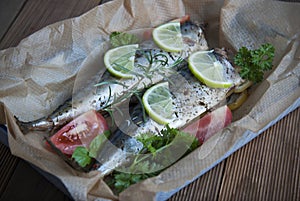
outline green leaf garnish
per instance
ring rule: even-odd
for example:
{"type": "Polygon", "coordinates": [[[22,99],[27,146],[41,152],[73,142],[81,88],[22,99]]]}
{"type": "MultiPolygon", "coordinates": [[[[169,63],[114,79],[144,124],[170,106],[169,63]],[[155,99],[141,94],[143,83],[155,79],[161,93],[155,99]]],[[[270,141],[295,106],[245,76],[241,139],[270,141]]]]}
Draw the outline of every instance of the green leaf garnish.
{"type": "Polygon", "coordinates": [[[126,33],[118,32],[112,32],[110,36],[110,42],[112,46],[112,47],[116,47],[126,45],[139,43],[139,40],[135,35],[126,33]]]}
{"type": "Polygon", "coordinates": [[[264,44],[259,48],[254,50],[250,50],[245,47],[240,48],[237,54],[235,55],[234,60],[234,64],[240,67],[241,68],[239,73],[243,79],[246,79],[255,83],[259,82],[263,80],[264,72],[272,69],[272,64],[275,52],[275,49],[271,44],[268,43],[264,44]]]}
{"type": "Polygon", "coordinates": [[[83,147],[79,146],[81,147],[76,147],[76,148],[73,153],[72,156],[73,159],[82,167],[84,167],[91,163],[92,160],[90,156],[89,158],[89,153],[87,148],[83,147]]]}
{"type": "Polygon", "coordinates": [[[81,167],[85,167],[91,163],[92,162],[92,158],[96,158],[99,150],[100,150],[101,147],[107,139],[110,134],[110,132],[108,131],[106,131],[102,134],[98,135],[94,138],[90,144],[89,149],[85,148],[87,147],[80,146],[75,149],[72,155],[72,157],[81,167]]]}

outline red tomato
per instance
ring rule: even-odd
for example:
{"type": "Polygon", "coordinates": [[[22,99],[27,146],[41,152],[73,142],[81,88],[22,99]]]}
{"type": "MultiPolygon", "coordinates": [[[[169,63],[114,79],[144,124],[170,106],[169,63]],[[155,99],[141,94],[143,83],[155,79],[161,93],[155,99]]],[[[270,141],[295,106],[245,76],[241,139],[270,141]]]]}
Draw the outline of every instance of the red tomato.
{"type": "Polygon", "coordinates": [[[207,114],[200,119],[190,124],[182,130],[189,133],[193,135],[198,139],[200,144],[202,144],[208,139],[216,133],[218,132],[230,124],[232,120],[232,115],[231,111],[228,106],[224,106],[219,108],[210,113],[207,114]]]}
{"type": "Polygon", "coordinates": [[[91,110],[79,116],[67,124],[55,134],[50,138],[53,144],[65,154],[71,156],[77,146],[83,146],[88,148],[91,142],[97,135],[101,134],[108,129],[107,123],[102,115],[93,110],[91,110]]]}

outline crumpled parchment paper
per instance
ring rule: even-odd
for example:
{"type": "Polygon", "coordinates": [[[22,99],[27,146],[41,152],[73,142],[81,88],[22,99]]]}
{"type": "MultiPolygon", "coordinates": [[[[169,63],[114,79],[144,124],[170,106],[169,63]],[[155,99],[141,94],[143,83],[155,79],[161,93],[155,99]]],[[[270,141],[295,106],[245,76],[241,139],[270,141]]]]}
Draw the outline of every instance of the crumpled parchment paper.
{"type": "Polygon", "coordinates": [[[78,17],[55,23],[44,28],[21,41],[18,46],[0,51],[0,123],[7,125],[11,152],[59,178],[67,188],[75,200],[162,200],[166,199],[183,187],[197,178],[269,127],[291,111],[300,106],[300,50],[299,46],[300,38],[300,25],[297,18],[300,7],[299,3],[276,1],[246,0],[229,0],[225,1],[217,0],[116,0],[97,7],[78,17]],[[188,14],[192,20],[207,24],[205,32],[209,47],[224,47],[229,48],[234,52],[243,46],[254,49],[263,43],[268,42],[274,45],[276,52],[273,71],[268,74],[263,82],[253,87],[250,96],[247,101],[241,108],[234,112],[234,122],[228,127],[215,135],[195,151],[169,168],[158,176],[132,186],[121,193],[119,197],[115,196],[96,171],[88,173],[81,173],[72,169],[55,154],[45,149],[43,138],[43,133],[33,132],[23,136],[16,123],[15,116],[24,121],[31,121],[48,115],[73,94],[75,80],[78,72],[91,67],[103,53],[106,42],[111,32],[153,27],[188,14]]]}

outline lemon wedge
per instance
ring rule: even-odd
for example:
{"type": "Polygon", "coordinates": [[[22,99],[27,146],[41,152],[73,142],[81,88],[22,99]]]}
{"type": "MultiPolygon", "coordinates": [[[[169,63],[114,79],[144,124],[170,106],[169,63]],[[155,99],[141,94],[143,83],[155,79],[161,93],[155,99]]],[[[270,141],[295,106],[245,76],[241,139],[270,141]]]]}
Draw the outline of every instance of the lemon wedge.
{"type": "Polygon", "coordinates": [[[148,89],[147,90],[144,94],[142,98],[142,101],[146,111],[150,117],[151,118],[155,121],[160,124],[166,124],[170,123],[173,118],[173,109],[171,93],[170,94],[169,89],[168,82],[164,82],[155,85],[148,89]]]}
{"type": "Polygon", "coordinates": [[[138,44],[132,44],[130,45],[120,46],[109,50],[105,53],[104,58],[104,63],[109,72],[116,77],[129,79],[134,77],[133,71],[134,69],[134,65],[135,53],[139,46],[138,44]]]}
{"type": "Polygon", "coordinates": [[[214,88],[228,88],[232,86],[233,84],[232,80],[227,80],[224,67],[220,61],[218,61],[214,54],[210,51],[199,51],[190,55],[188,59],[189,67],[189,68],[194,75],[195,77],[208,86],[214,88]]]}
{"type": "Polygon", "coordinates": [[[162,50],[170,52],[178,52],[182,51],[184,47],[183,43],[182,36],[180,28],[180,22],[171,22],[164,24],[155,28],[153,31],[152,36],[153,34],[153,39],[157,46],[161,48],[162,50]]]}

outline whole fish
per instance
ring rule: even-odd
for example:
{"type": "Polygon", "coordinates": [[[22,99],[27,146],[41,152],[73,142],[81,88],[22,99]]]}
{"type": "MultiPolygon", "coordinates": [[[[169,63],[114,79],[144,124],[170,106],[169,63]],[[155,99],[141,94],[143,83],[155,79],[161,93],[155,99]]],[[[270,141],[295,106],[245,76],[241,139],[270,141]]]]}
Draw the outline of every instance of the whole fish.
{"type": "MultiPolygon", "coordinates": [[[[180,129],[194,122],[207,112],[221,105],[226,105],[226,97],[231,88],[210,88],[199,81],[189,70],[187,62],[184,62],[185,65],[163,81],[169,82],[169,90],[172,96],[173,114],[172,120],[168,125],[172,128],[176,128],[180,129]]],[[[136,123],[135,118],[142,119],[138,112],[132,117],[129,107],[128,116],[124,115],[118,120],[119,129],[117,131],[114,135],[114,141],[121,141],[124,145],[123,150],[113,144],[109,143],[98,156],[97,159],[102,166],[98,169],[104,176],[114,170],[118,170],[119,166],[123,172],[124,168],[123,164],[127,162],[130,158],[134,158],[134,155],[138,153],[142,145],[134,138],[144,133],[150,133],[157,134],[163,129],[165,129],[165,125],[160,124],[149,118],[145,121],[140,121],[136,123]]],[[[215,60],[223,65],[224,69],[224,75],[233,82],[233,87],[241,84],[242,79],[227,59],[214,51],[208,52],[215,60]]],[[[176,150],[178,157],[182,156],[186,150],[183,146],[181,150],[176,150]]],[[[223,127],[226,124],[222,124],[223,127]]]]}
{"type": "Polygon", "coordinates": [[[27,133],[31,131],[44,131],[52,133],[56,131],[75,117],[91,109],[99,111],[113,104],[121,102],[126,99],[128,92],[133,93],[136,91],[161,81],[166,77],[171,75],[174,71],[170,69],[179,69],[183,60],[192,52],[199,50],[207,50],[208,48],[201,26],[189,21],[181,23],[181,29],[185,50],[180,53],[172,53],[163,51],[157,48],[154,43],[147,41],[142,42],[140,45],[140,50],[137,51],[135,57],[135,66],[138,70],[137,75],[132,79],[119,79],[110,75],[107,71],[92,78],[87,78],[96,81],[88,86],[82,87],[85,92],[80,92],[68,100],[61,106],[56,109],[51,115],[31,122],[25,122],[17,121],[19,126],[23,133],[27,133]]]}

